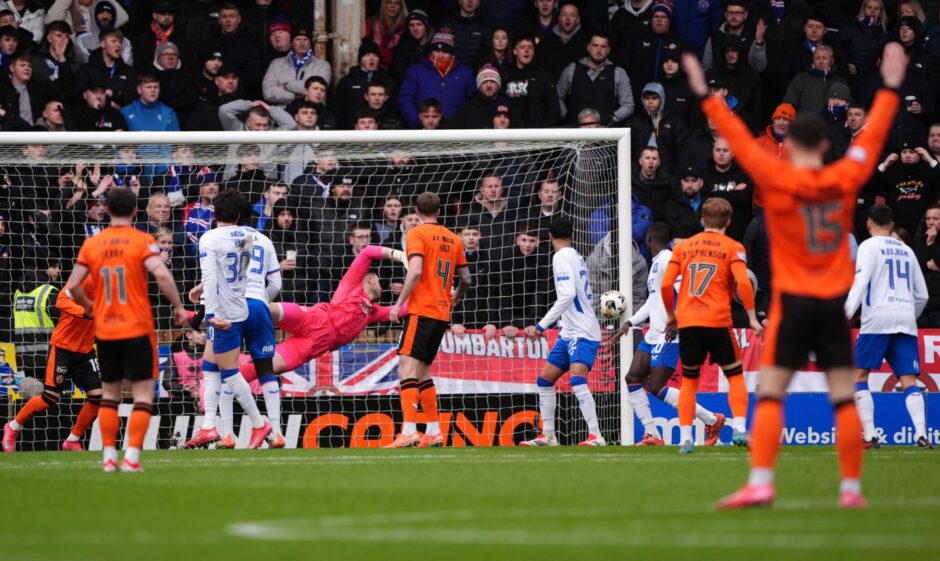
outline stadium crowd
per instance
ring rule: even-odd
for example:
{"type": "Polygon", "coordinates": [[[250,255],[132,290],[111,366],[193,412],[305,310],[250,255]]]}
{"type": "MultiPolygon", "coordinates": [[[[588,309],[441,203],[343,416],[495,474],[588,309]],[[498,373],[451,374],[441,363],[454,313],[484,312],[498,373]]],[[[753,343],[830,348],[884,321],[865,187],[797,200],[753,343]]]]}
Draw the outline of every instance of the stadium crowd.
{"type": "MultiPolygon", "coordinates": [[[[0,128],[5,134],[20,131],[120,131],[409,130],[573,127],[630,127],[633,151],[634,302],[645,299],[646,229],[654,222],[667,222],[674,238],[685,238],[700,230],[700,205],[709,197],[723,197],[734,207],[730,236],[744,243],[766,308],[769,262],[766,229],[752,180],[736,165],[733,152],[701,113],[679,65],[682,52],[694,51],[703,60],[709,83],[748,124],[771,158],[782,158],[787,128],[797,114],[819,114],[830,124],[830,161],[844,155],[854,135],[865,133],[866,109],[880,84],[877,63],[885,42],[898,40],[908,53],[909,71],[900,91],[903,103],[878,172],[860,194],[853,243],[866,239],[866,208],[883,199],[895,213],[898,234],[916,249],[932,295],[921,324],[940,327],[940,167],[940,0],[639,0],[570,2],[551,0],[382,0],[370,2],[357,64],[335,82],[330,63],[315,56],[310,21],[293,19],[309,2],[260,0],[237,2],[135,2],[136,23],[119,0],[0,0],[0,128]]],[[[27,145],[0,173],[0,341],[11,340],[14,293],[47,284],[61,286],[82,241],[108,223],[102,200],[110,188],[132,188],[142,201],[137,225],[155,236],[184,291],[197,283],[197,239],[213,225],[213,199],[223,188],[236,187],[252,201],[252,224],[269,235],[278,251],[285,280],[282,299],[308,305],[328,298],[352,259],[369,243],[400,247],[406,231],[417,223],[411,199],[430,185],[446,200],[445,220],[463,237],[475,285],[456,313],[454,329],[477,328],[513,335],[542,316],[553,299],[547,225],[557,213],[574,214],[596,293],[615,286],[609,277],[614,212],[610,197],[590,190],[590,182],[614,182],[612,155],[597,155],[587,171],[558,169],[563,154],[536,150],[429,156],[402,149],[378,158],[360,158],[311,145],[276,147],[243,144],[226,163],[199,161],[190,146],[106,149],[111,165],[93,157],[58,167],[43,161],[59,148],[27,145]]],[[[388,303],[402,290],[401,271],[388,266],[380,269],[388,303]]],[[[169,327],[169,309],[159,305],[158,327],[169,327]]]]}

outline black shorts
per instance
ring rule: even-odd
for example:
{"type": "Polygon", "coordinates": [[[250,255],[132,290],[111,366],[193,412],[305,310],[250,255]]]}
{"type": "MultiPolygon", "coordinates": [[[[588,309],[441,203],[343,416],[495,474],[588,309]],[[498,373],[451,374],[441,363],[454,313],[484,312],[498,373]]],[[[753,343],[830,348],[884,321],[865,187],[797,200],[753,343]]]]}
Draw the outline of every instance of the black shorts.
{"type": "Polygon", "coordinates": [[[399,354],[417,359],[428,365],[432,363],[437,353],[444,335],[449,327],[449,323],[438,319],[410,314],[405,317],[403,324],[403,329],[399,345],[399,354]]]}
{"type": "Polygon", "coordinates": [[[85,392],[100,389],[101,385],[97,356],[94,350],[87,353],[80,353],[51,345],[46,370],[45,387],[54,391],[61,392],[67,381],[71,381],[85,392]]]}
{"type": "Polygon", "coordinates": [[[776,366],[796,370],[806,367],[811,352],[815,353],[817,365],[823,369],[854,366],[850,328],[844,309],[845,297],[823,299],[779,293],[772,295],[771,305],[768,315],[768,323],[764,336],[764,347],[762,366],[776,366]]]}
{"type": "Polygon", "coordinates": [[[155,335],[117,340],[97,340],[98,355],[101,369],[101,378],[103,382],[118,382],[122,380],[139,381],[154,379],[158,376],[158,359],[155,335]]]}
{"type": "Polygon", "coordinates": [[[741,360],[741,351],[732,328],[706,327],[687,327],[679,329],[679,340],[680,360],[684,366],[700,366],[705,363],[706,356],[710,357],[710,361],[721,366],[728,366],[741,360]]]}

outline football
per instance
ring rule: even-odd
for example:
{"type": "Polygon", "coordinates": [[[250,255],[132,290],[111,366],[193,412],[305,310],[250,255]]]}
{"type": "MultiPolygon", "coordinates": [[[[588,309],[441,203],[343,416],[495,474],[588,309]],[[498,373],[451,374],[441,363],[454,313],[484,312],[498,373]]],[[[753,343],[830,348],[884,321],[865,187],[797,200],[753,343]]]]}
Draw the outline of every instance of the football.
{"type": "Polygon", "coordinates": [[[620,291],[612,290],[604,293],[601,298],[600,305],[603,316],[607,318],[617,318],[623,313],[626,307],[626,298],[620,291]]]}

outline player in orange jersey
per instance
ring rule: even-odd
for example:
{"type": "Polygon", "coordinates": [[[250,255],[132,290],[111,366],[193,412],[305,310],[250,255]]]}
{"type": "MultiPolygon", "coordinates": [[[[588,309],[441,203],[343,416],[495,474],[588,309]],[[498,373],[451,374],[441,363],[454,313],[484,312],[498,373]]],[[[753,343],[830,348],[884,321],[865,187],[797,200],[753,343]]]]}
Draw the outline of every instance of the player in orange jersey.
{"type": "MultiPolygon", "coordinates": [[[[862,455],[861,426],[854,400],[854,378],[850,330],[842,308],[853,281],[854,270],[848,245],[858,192],[874,171],[899,105],[895,89],[901,86],[905,76],[906,58],[902,45],[889,42],[882,56],[881,74],[885,87],[876,95],[865,130],[856,137],[843,158],[825,167],[822,160],[828,149],[826,124],[817,117],[799,117],[790,125],[786,160],[768,159],[741,120],[730,112],[722,99],[713,96],[701,103],[704,111],[731,146],[741,167],[752,177],[764,201],[772,267],[772,295],[758,393],[759,400],[752,423],[751,468],[747,484],[737,492],[719,501],[718,508],[739,508],[772,504],[774,497],[773,473],[783,426],[783,402],[793,372],[806,364],[809,353],[815,351],[817,363],[826,370],[830,397],[834,411],[841,476],[840,505],[845,508],[864,508],[860,482],[862,455]]],[[[692,91],[703,98],[710,93],[701,67],[695,57],[684,56],[684,65],[692,91]]]]}
{"type": "MultiPolygon", "coordinates": [[[[68,289],[59,293],[55,304],[60,316],[50,339],[50,351],[47,361],[46,374],[43,393],[30,399],[15,417],[4,426],[3,439],[3,451],[14,452],[16,439],[20,430],[36,415],[57,405],[68,381],[72,382],[86,393],[86,401],[76,419],[70,434],[61,446],[64,451],[84,451],[80,438],[97,417],[102,394],[97,357],[94,348],[94,326],[85,309],[72,298],[68,289]]],[[[92,288],[90,278],[83,287],[86,292],[92,288]]]]}
{"type": "Polygon", "coordinates": [[[725,199],[711,198],[704,202],[701,209],[704,231],[682,242],[675,247],[662,279],[661,292],[667,315],[667,331],[674,331],[678,322],[680,359],[682,363],[682,381],[678,405],[680,424],[680,454],[693,452],[692,424],[695,416],[696,396],[701,366],[707,356],[721,367],[729,382],[729,402],[733,418],[733,444],[747,446],[746,418],[749,394],[744,383],[740,349],[732,328],[731,302],[737,285],[743,306],[747,312],[751,328],[760,335],[762,328],[756,316],[753,287],[747,273],[745,250],[742,245],[724,234],[731,221],[732,207],[725,199]],[[681,274],[682,279],[678,292],[678,306],[674,309],[674,283],[681,274]]]}
{"type": "Polygon", "coordinates": [[[424,192],[415,201],[421,224],[408,232],[405,245],[408,259],[408,269],[403,288],[396,303],[390,312],[390,321],[397,322],[406,300],[409,307],[403,323],[403,331],[399,347],[399,370],[403,423],[401,432],[387,448],[440,446],[444,444],[437,419],[437,396],[430,369],[444,334],[449,326],[451,310],[471,284],[471,277],[460,237],[437,223],[440,212],[440,199],[434,192],[424,192]],[[424,436],[417,432],[416,425],[419,404],[428,419],[424,436]],[[459,284],[453,289],[455,276],[459,277],[459,284]]]}
{"type": "Polygon", "coordinates": [[[173,306],[175,322],[179,327],[187,323],[187,315],[172,275],[163,262],[158,245],[152,236],[133,228],[138,199],[130,189],[112,188],[107,199],[107,206],[111,219],[109,227],[83,243],[65,289],[93,315],[103,390],[99,419],[104,454],[103,466],[104,472],[114,472],[117,468],[116,441],[120,426],[117,408],[121,400],[122,379],[131,382],[134,404],[128,427],[128,447],[121,465],[122,471],[135,472],[142,471],[139,455],[151,416],[155,379],[158,373],[156,339],[147,283],[149,271],[173,306]],[[94,288],[92,302],[82,290],[81,285],[87,277],[91,278],[94,288]]]}

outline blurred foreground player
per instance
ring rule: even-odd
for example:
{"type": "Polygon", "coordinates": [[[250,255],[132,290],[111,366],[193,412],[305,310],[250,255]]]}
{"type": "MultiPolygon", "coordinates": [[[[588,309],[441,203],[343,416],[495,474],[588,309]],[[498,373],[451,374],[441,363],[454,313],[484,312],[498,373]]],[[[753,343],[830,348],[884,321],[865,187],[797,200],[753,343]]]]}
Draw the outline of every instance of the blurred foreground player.
{"type": "Polygon", "coordinates": [[[703,231],[677,245],[663,275],[660,288],[667,317],[667,331],[678,327],[680,358],[682,362],[682,383],[678,401],[681,453],[690,453],[694,450],[692,432],[696,408],[696,397],[701,367],[707,357],[720,366],[729,383],[728,399],[732,415],[733,434],[732,443],[739,446],[747,446],[746,418],[748,405],[748,392],[744,381],[740,347],[732,328],[731,304],[736,285],[753,330],[759,336],[763,328],[756,318],[753,286],[747,274],[746,255],[743,245],[724,234],[731,222],[732,208],[730,203],[721,198],[710,198],[703,203],[701,209],[703,231]],[[676,298],[673,287],[680,274],[682,278],[676,298]]]}
{"type": "Polygon", "coordinates": [[[103,471],[114,472],[118,468],[116,445],[120,424],[117,408],[122,398],[122,380],[130,382],[134,403],[128,426],[128,446],[120,470],[127,472],[141,472],[140,452],[150,422],[154,392],[154,381],[158,375],[158,360],[155,331],[147,285],[148,271],[172,305],[175,325],[183,326],[188,318],[172,275],[165,265],[158,245],[152,236],[134,228],[133,223],[137,207],[137,198],[130,189],[112,188],[106,201],[111,223],[104,231],[84,242],[79,252],[76,264],[65,288],[92,315],[103,388],[99,419],[103,450],[103,471]],[[93,303],[81,288],[86,277],[91,278],[94,290],[93,303]]]}
{"type": "Polygon", "coordinates": [[[856,343],[856,380],[855,398],[863,430],[863,438],[866,449],[881,446],[874,425],[874,405],[868,383],[870,370],[880,368],[886,358],[906,395],[905,404],[914,425],[916,446],[920,448],[932,448],[926,433],[925,407],[923,395],[916,381],[920,371],[917,319],[926,307],[929,297],[925,279],[913,250],[890,235],[894,228],[892,209],[884,205],[876,205],[869,208],[867,227],[872,236],[860,244],[857,253],[855,278],[845,306],[848,318],[853,317],[858,307],[862,306],[860,331],[856,343]]]}
{"type": "MultiPolygon", "coordinates": [[[[841,473],[840,506],[847,508],[864,508],[860,482],[862,458],[861,426],[853,395],[854,375],[849,326],[844,313],[844,302],[853,280],[853,268],[847,238],[852,229],[858,190],[867,182],[873,172],[898,107],[897,89],[904,80],[906,64],[903,46],[889,42],[882,57],[881,75],[886,88],[877,93],[865,130],[856,137],[843,158],[825,167],[822,160],[828,148],[826,124],[817,117],[801,117],[791,124],[785,144],[787,160],[768,159],[743,122],[730,112],[723,99],[713,96],[703,101],[702,109],[730,145],[740,166],[752,177],[763,200],[770,242],[772,299],[765,336],[757,405],[752,423],[751,470],[746,486],[716,504],[723,509],[769,505],[774,499],[774,467],[779,450],[783,420],[783,402],[794,371],[806,365],[809,353],[815,351],[818,365],[826,370],[838,437],[836,445],[841,473]]],[[[710,92],[699,62],[692,56],[682,58],[692,91],[704,99],[710,92]]]]}
{"type": "Polygon", "coordinates": [[[593,299],[584,258],[572,247],[573,224],[568,218],[556,218],[549,227],[549,238],[555,252],[552,261],[554,282],[557,300],[538,324],[525,328],[525,335],[533,339],[557,323],[560,329],[557,339],[536,382],[538,388],[540,413],[542,420],[542,433],[532,440],[520,442],[520,446],[559,446],[555,431],[556,399],[555,384],[561,376],[570,371],[570,383],[588,428],[588,436],[578,446],[605,446],[606,442],[601,433],[594,399],[587,382],[587,376],[594,364],[601,340],[600,325],[594,313],[593,299]]]}
{"type": "MultiPolygon", "coordinates": [[[[70,380],[86,393],[86,401],[76,419],[70,434],[60,447],[67,451],[84,451],[80,438],[97,417],[102,393],[97,356],[94,349],[94,323],[84,308],[73,299],[68,290],[62,290],[55,301],[60,316],[50,340],[50,351],[47,362],[43,393],[30,399],[11,422],[5,424],[3,436],[3,452],[14,452],[18,432],[35,416],[58,404],[63,390],[70,380]]],[[[89,278],[82,288],[87,292],[93,289],[89,278]]]]}

